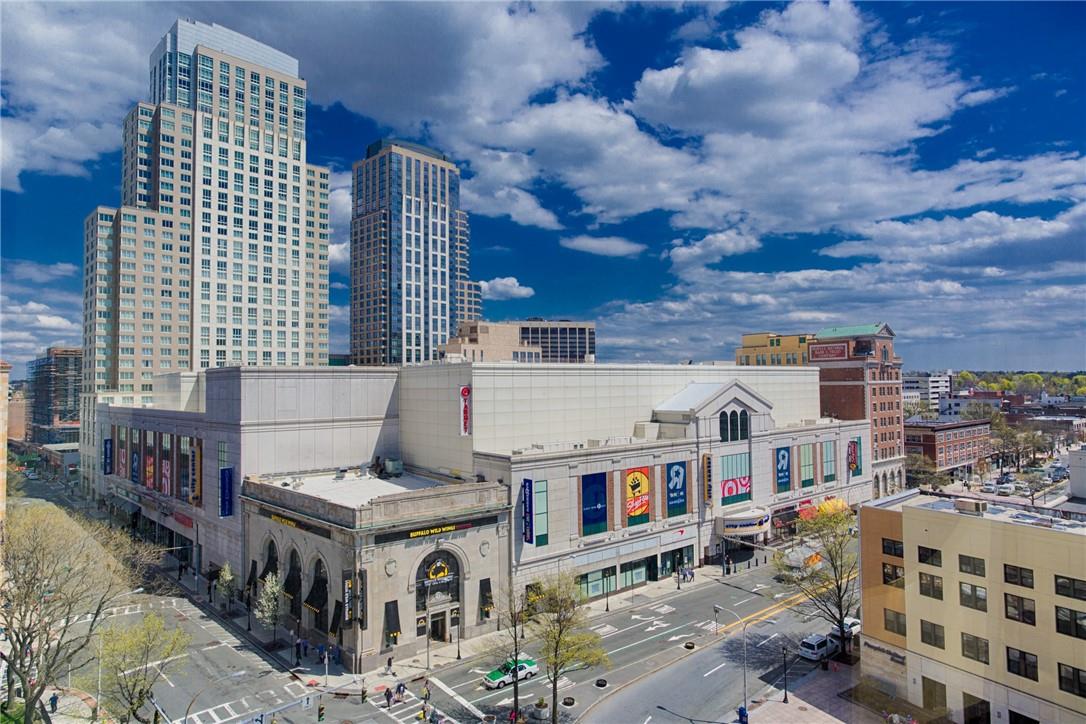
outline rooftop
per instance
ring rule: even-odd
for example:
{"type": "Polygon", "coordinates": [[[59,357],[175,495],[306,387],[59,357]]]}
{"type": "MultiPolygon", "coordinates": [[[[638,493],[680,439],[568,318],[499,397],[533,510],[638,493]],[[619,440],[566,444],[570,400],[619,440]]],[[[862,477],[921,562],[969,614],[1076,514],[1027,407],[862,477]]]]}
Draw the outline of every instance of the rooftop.
{"type": "Polygon", "coordinates": [[[904,421],[904,425],[908,427],[924,427],[928,428],[955,427],[966,427],[990,424],[990,420],[986,419],[970,420],[963,420],[959,417],[951,415],[942,415],[934,419],[927,419],[917,416],[908,418],[904,421]]]}
{"type": "Polygon", "coordinates": [[[314,497],[336,505],[355,509],[369,505],[375,498],[439,487],[444,484],[437,479],[424,477],[407,472],[394,477],[377,477],[356,467],[350,469],[344,474],[337,470],[312,471],[278,475],[254,476],[247,478],[248,481],[276,487],[289,488],[299,494],[314,497]]]}
{"type": "Polygon", "coordinates": [[[372,143],[367,147],[365,156],[367,159],[377,155],[384,150],[394,147],[398,147],[435,158],[449,163],[453,163],[452,159],[447,156],[443,153],[434,149],[415,143],[394,139],[381,139],[372,143]]]}
{"type": "Polygon", "coordinates": [[[862,336],[872,336],[884,333],[883,330],[891,336],[893,336],[892,330],[884,323],[880,322],[875,324],[829,327],[818,331],[815,336],[818,340],[862,336]]]}
{"type": "Polygon", "coordinates": [[[686,412],[696,409],[707,399],[718,392],[725,385],[721,383],[712,382],[708,383],[690,383],[683,389],[655,407],[655,411],[668,412],[686,412]]]}
{"type": "Polygon", "coordinates": [[[60,453],[78,452],[80,447],[80,443],[76,442],[70,443],[60,443],[43,445],[43,448],[60,453]]]}
{"type": "MultiPolygon", "coordinates": [[[[1075,515],[1072,511],[1066,511],[1070,516],[1048,515],[1040,511],[1044,509],[1006,504],[988,503],[986,509],[980,514],[965,513],[955,508],[955,498],[920,495],[908,503],[908,507],[920,508],[952,515],[980,518],[1002,523],[1032,526],[1080,535],[1086,538],[1086,520],[1076,520],[1071,518],[1082,518],[1086,516],[1075,515]]],[[[962,496],[961,500],[975,500],[962,496]]]]}

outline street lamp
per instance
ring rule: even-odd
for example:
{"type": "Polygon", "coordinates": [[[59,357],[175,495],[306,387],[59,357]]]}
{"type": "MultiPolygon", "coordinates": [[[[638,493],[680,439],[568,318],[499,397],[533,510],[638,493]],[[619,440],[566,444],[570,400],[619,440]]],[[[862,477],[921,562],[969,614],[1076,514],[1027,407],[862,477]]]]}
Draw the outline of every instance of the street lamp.
{"type": "Polygon", "coordinates": [[[743,707],[747,708],[747,656],[746,631],[749,621],[744,621],[733,611],[723,607],[718,604],[713,604],[714,616],[714,633],[719,633],[717,622],[717,615],[722,612],[730,614],[736,618],[737,623],[742,625],[743,661],[743,707]]]}
{"type": "MultiPolygon", "coordinates": [[[[102,670],[101,666],[102,658],[102,635],[99,631],[98,642],[98,648],[97,685],[94,714],[94,721],[98,721],[100,714],[101,684],[102,678],[102,670]]],[[[138,594],[144,591],[143,586],[118,596],[120,598],[138,594]]]]}
{"type": "Polygon", "coordinates": [[[246,674],[245,670],[237,671],[225,677],[225,679],[210,682],[197,692],[190,701],[187,707],[183,718],[181,724],[186,724],[194,704],[198,697],[213,685],[222,681],[237,678],[246,674]]]}
{"type": "Polygon", "coordinates": [[[610,574],[613,569],[612,567],[608,567],[605,572],[604,582],[605,594],[605,611],[610,612],[609,602],[609,598],[610,582],[611,576],[610,574]]]}
{"type": "Polygon", "coordinates": [[[683,564],[680,562],[676,567],[676,576],[677,590],[681,590],[681,579],[683,564]]]}
{"type": "Polygon", "coordinates": [[[784,694],[783,703],[787,704],[789,703],[788,694],[788,674],[787,651],[786,646],[782,645],[781,650],[784,669],[784,694]]]}

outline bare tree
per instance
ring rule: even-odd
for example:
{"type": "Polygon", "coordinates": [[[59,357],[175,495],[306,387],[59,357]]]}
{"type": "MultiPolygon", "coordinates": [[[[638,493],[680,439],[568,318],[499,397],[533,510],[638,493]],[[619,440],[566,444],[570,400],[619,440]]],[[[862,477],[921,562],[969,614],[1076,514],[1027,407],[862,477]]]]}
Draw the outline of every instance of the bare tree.
{"type": "Polygon", "coordinates": [[[108,626],[101,631],[101,664],[103,675],[102,694],[106,702],[105,707],[115,717],[124,722],[134,719],[141,723],[153,720],[153,715],[146,716],[142,711],[149,701],[154,687],[189,644],[192,639],[181,628],[167,629],[162,618],[151,612],[133,626],[108,626]]]}
{"type": "Polygon", "coordinates": [[[551,723],[558,724],[558,683],[562,676],[571,671],[598,666],[609,666],[609,660],[601,645],[601,636],[587,628],[588,618],[583,603],[583,596],[573,576],[569,574],[562,574],[542,580],[537,590],[538,599],[535,603],[536,611],[529,623],[533,638],[541,644],[540,659],[551,687],[551,723]]]}
{"type": "MultiPolygon", "coordinates": [[[[534,606],[526,590],[519,593],[510,585],[501,591],[496,613],[498,626],[498,635],[493,638],[493,643],[486,652],[486,657],[498,666],[519,661],[528,643],[526,638],[528,625],[534,606]]],[[[514,675],[512,683],[513,691],[513,705],[514,711],[520,712],[519,696],[520,692],[519,679],[514,675]]]]}
{"type": "Polygon", "coordinates": [[[800,605],[810,613],[826,621],[837,629],[844,646],[850,647],[850,639],[846,637],[844,619],[857,609],[860,597],[856,579],[858,574],[859,558],[854,548],[852,530],[855,518],[849,509],[835,512],[823,512],[798,522],[796,534],[808,540],[815,553],[798,568],[791,566],[781,554],[774,556],[774,564],[781,578],[797,588],[806,600],[800,605]]]}
{"type": "Polygon", "coordinates": [[[263,582],[255,604],[254,612],[257,620],[265,626],[271,628],[273,635],[273,643],[277,642],[277,629],[281,614],[281,602],[283,590],[283,585],[277,572],[271,572],[263,582]]]}
{"type": "MultiPolygon", "coordinates": [[[[132,541],[124,532],[111,530],[101,524],[75,519],[51,504],[36,504],[9,508],[6,542],[0,555],[0,567],[6,572],[0,579],[0,622],[9,636],[10,650],[2,655],[13,677],[19,682],[24,698],[24,721],[28,724],[47,686],[88,661],[87,650],[112,607],[139,583],[158,556],[151,547],[132,541]]],[[[9,686],[7,706],[14,704],[14,688],[9,686]]]]}

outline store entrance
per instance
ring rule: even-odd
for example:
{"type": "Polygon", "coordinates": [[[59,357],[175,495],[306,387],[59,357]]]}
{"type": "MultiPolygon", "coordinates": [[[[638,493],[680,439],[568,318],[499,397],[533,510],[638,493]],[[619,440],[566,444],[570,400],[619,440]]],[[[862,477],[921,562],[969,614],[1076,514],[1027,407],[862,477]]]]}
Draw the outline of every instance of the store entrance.
{"type": "Polygon", "coordinates": [[[429,633],[431,640],[443,642],[447,640],[447,612],[443,612],[431,614],[430,619],[429,633]]]}

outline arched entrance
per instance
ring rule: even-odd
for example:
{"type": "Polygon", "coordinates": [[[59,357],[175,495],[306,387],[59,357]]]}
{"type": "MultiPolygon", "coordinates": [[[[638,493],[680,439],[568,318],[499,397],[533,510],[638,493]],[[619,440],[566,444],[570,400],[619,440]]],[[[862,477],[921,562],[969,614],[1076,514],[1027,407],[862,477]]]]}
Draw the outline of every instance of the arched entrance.
{"type": "Polygon", "coordinates": [[[418,637],[427,636],[436,641],[451,641],[451,631],[459,627],[461,605],[461,578],[459,560],[450,551],[439,550],[428,554],[417,569],[415,579],[416,609],[416,633],[418,637]]]}
{"type": "Polygon", "coordinates": [[[279,576],[279,564],[277,547],[272,539],[267,542],[264,566],[258,580],[262,583],[273,573],[279,576]]]}
{"type": "Polygon", "coordinates": [[[290,599],[290,615],[300,620],[302,599],[301,598],[301,589],[302,585],[301,574],[302,570],[300,557],[296,549],[292,549],[290,553],[288,572],[284,581],[284,592],[290,599]]]}
{"type": "Polygon", "coordinates": [[[327,633],[329,629],[327,625],[328,617],[327,607],[328,591],[328,578],[326,568],[322,560],[318,558],[314,563],[311,587],[304,603],[305,607],[312,613],[313,617],[312,627],[323,633],[327,633]]]}

